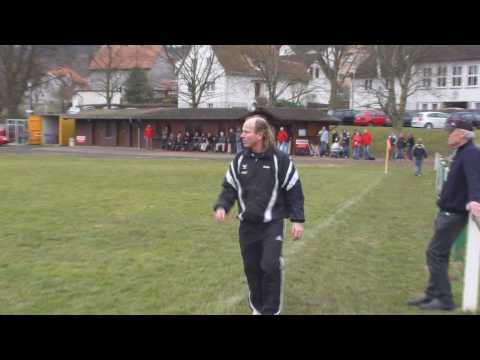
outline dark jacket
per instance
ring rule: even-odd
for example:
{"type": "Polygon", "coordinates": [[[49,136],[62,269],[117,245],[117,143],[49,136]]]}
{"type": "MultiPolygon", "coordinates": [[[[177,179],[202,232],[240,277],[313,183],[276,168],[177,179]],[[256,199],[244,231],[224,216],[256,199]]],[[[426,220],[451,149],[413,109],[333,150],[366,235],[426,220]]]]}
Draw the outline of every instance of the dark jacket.
{"type": "Polygon", "coordinates": [[[304,198],[301,183],[297,170],[288,155],[275,148],[271,148],[263,154],[256,154],[247,149],[239,152],[231,163],[223,182],[223,190],[214,206],[214,210],[220,207],[228,212],[237,199],[239,210],[238,218],[242,221],[257,223],[265,223],[286,218],[290,218],[292,222],[304,222],[304,198]]]}
{"type": "Polygon", "coordinates": [[[413,147],[412,154],[415,159],[424,159],[428,157],[428,155],[425,146],[422,144],[417,144],[413,147]]]}
{"type": "Polygon", "coordinates": [[[413,136],[409,136],[407,139],[407,141],[406,141],[409,148],[413,148],[413,147],[415,144],[415,140],[413,136]]]}
{"type": "Polygon", "coordinates": [[[437,204],[441,210],[457,213],[467,213],[466,206],[468,202],[473,201],[480,202],[480,149],[475,146],[472,141],[470,141],[458,149],[451,164],[447,179],[443,187],[437,204]]]}

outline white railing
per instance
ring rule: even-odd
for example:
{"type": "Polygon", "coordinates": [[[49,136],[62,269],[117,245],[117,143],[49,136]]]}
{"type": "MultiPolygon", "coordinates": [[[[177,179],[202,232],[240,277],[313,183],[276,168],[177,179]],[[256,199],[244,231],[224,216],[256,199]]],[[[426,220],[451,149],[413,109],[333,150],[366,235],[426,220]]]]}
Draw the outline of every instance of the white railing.
{"type": "Polygon", "coordinates": [[[438,196],[440,195],[443,184],[446,180],[448,175],[449,168],[448,166],[448,162],[443,156],[438,153],[435,153],[435,156],[434,169],[436,172],[435,188],[438,196]]]}
{"type": "Polygon", "coordinates": [[[476,218],[470,213],[469,218],[467,231],[466,248],[465,264],[464,277],[463,303],[462,307],[463,311],[469,311],[476,312],[478,308],[479,274],[480,276],[480,219],[476,218]]]}

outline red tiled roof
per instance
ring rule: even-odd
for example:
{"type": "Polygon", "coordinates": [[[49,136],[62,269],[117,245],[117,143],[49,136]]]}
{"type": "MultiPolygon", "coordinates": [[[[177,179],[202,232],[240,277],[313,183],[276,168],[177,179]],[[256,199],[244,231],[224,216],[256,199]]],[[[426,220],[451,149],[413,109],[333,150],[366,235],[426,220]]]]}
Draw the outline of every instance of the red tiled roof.
{"type": "Polygon", "coordinates": [[[72,81],[78,85],[83,89],[88,89],[89,85],[88,80],[79,75],[76,71],[70,68],[62,66],[59,66],[47,72],[52,76],[58,78],[64,77],[68,77],[72,79],[72,81]]]}
{"type": "Polygon", "coordinates": [[[162,45],[102,45],[91,62],[89,68],[91,70],[102,70],[110,67],[111,69],[122,70],[132,69],[136,67],[144,69],[151,69],[155,63],[159,55],[163,53],[163,49],[162,45]],[[111,66],[109,66],[109,59],[111,55],[111,66]]]}

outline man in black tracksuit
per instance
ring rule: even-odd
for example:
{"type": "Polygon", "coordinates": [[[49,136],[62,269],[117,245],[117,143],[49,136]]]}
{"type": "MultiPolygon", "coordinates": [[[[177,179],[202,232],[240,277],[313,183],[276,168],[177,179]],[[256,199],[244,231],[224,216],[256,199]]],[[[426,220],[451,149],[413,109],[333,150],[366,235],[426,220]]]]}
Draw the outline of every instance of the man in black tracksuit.
{"type": "Polygon", "coordinates": [[[240,225],[239,232],[241,252],[249,289],[249,304],[254,314],[274,315],[282,312],[283,268],[282,247],[285,218],[290,218],[292,225],[292,236],[295,241],[303,236],[304,211],[303,207],[304,199],[301,184],[297,170],[288,155],[274,147],[275,138],[270,126],[264,117],[258,114],[247,117],[242,130],[241,139],[245,149],[237,154],[227,171],[223,184],[223,189],[214,207],[216,221],[222,222],[236,200],[238,200],[240,225]]]}
{"type": "Polygon", "coordinates": [[[480,217],[480,149],[473,144],[474,134],[472,124],[461,120],[447,121],[446,127],[450,132],[447,143],[456,150],[448,175],[447,181],[443,186],[438,203],[439,211],[434,224],[434,234],[428,246],[426,253],[427,263],[430,275],[425,294],[417,298],[408,301],[408,305],[414,305],[426,310],[450,310],[454,308],[454,303],[448,273],[448,267],[451,248],[454,242],[468,221],[468,210],[476,217],[480,217]]]}

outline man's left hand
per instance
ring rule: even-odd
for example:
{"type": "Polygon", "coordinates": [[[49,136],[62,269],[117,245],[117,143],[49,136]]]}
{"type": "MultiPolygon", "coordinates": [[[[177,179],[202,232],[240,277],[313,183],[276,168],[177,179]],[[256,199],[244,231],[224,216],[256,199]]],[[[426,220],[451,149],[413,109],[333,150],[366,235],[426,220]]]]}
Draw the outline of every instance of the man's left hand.
{"type": "Polygon", "coordinates": [[[474,217],[480,217],[480,203],[475,201],[472,201],[467,204],[466,209],[472,213],[474,217]]]}
{"type": "Polygon", "coordinates": [[[299,223],[293,222],[295,223],[292,223],[291,233],[293,240],[298,240],[302,237],[304,232],[304,228],[303,223],[299,223]]]}

